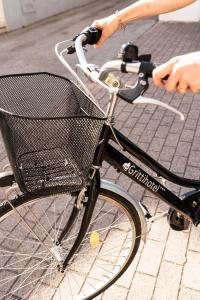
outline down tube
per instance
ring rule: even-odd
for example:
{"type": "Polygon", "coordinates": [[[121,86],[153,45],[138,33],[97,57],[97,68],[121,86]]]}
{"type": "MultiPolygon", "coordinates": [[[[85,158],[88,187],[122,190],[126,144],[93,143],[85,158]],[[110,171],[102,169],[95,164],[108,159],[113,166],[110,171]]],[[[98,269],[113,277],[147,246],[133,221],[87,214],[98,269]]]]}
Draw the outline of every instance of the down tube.
{"type": "Polygon", "coordinates": [[[192,219],[194,217],[193,214],[177,196],[171,192],[165,187],[133,162],[117,150],[112,146],[108,144],[104,160],[111,165],[116,169],[123,173],[137,183],[154,194],[170,206],[188,216],[192,219]]]}

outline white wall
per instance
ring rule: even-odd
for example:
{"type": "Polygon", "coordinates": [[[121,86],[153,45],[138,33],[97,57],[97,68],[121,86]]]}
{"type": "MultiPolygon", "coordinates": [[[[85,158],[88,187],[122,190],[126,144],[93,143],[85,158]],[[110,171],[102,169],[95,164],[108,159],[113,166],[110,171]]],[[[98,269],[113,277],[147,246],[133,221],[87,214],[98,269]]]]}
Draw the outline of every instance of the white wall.
{"type": "Polygon", "coordinates": [[[6,26],[5,25],[5,20],[4,11],[3,4],[2,0],[0,0],[0,27],[6,26]]]}
{"type": "Polygon", "coordinates": [[[161,15],[160,14],[159,19],[162,21],[170,21],[189,22],[196,22],[200,21],[200,0],[199,0],[185,8],[179,10],[175,12],[161,15]]]}
{"type": "Polygon", "coordinates": [[[11,30],[25,26],[39,20],[72,8],[92,2],[92,0],[1,0],[3,1],[5,16],[7,24],[8,30],[11,30]]]}

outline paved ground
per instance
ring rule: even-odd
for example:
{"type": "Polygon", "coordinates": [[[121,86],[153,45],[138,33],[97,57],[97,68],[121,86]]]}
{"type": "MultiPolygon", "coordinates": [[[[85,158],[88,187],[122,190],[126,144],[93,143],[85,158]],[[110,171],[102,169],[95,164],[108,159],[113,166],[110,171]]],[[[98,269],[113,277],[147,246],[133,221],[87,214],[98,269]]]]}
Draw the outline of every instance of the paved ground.
{"type": "MultiPolygon", "coordinates": [[[[200,299],[200,279],[199,275],[200,261],[200,232],[194,227],[185,232],[178,233],[170,230],[164,218],[153,226],[145,246],[141,248],[134,262],[129,269],[117,283],[102,295],[102,300],[110,299],[115,300],[151,300],[177,300],[200,299]]],[[[182,96],[173,93],[168,94],[163,90],[152,87],[148,90],[148,95],[171,105],[183,112],[186,118],[184,122],[170,112],[150,106],[132,106],[120,101],[116,111],[117,127],[153,157],[178,175],[199,179],[200,155],[199,150],[200,144],[199,140],[200,134],[200,108],[199,101],[200,95],[194,95],[190,94],[182,96]]],[[[102,1],[84,9],[66,13],[49,19],[38,24],[0,37],[0,74],[42,71],[49,71],[54,73],[66,75],[66,71],[57,60],[53,51],[53,47],[56,42],[70,37],[92,22],[93,18],[104,16],[118,8],[127,5],[129,1],[117,1],[114,9],[112,1],[102,1]]],[[[157,23],[155,19],[136,22],[125,31],[120,33],[113,38],[99,51],[92,50],[89,56],[91,60],[100,64],[107,59],[115,56],[122,42],[131,40],[140,46],[141,53],[145,52],[152,53],[154,61],[163,62],[172,56],[192,51],[199,50],[200,34],[200,24],[167,24],[157,23]]],[[[104,166],[104,177],[119,184],[138,200],[143,200],[153,214],[164,211],[167,207],[158,201],[154,196],[132,183],[123,176],[115,173],[112,169],[104,166]]],[[[185,192],[185,188],[181,189],[169,183],[169,186],[179,195],[185,192]]],[[[6,160],[3,147],[1,144],[1,165],[6,160]]],[[[100,101],[105,106],[105,98],[100,101]]],[[[74,63],[74,57],[70,62],[74,63]]],[[[100,98],[104,97],[101,92],[100,98]]]]}

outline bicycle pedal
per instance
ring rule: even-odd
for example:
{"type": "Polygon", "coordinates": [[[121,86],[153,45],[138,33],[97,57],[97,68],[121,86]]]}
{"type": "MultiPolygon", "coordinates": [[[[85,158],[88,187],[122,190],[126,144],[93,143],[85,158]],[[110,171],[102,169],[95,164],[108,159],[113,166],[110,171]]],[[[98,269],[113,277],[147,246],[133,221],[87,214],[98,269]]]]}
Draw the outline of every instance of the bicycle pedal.
{"type": "Polygon", "coordinates": [[[190,222],[191,221],[187,220],[183,215],[182,216],[179,212],[172,208],[170,208],[168,212],[167,219],[168,222],[171,228],[176,231],[180,231],[187,230],[189,228],[190,222]]]}

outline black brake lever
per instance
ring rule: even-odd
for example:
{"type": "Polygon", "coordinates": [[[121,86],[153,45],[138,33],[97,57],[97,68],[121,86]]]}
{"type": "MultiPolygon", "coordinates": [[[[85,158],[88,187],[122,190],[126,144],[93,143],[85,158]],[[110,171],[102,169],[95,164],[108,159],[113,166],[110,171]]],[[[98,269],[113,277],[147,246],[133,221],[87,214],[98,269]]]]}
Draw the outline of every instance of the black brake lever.
{"type": "MultiPolygon", "coordinates": [[[[148,79],[153,77],[152,76],[153,71],[157,66],[158,68],[158,64],[155,64],[151,62],[146,61],[142,61],[140,67],[138,74],[138,79],[135,85],[131,88],[120,89],[118,92],[118,96],[129,103],[133,103],[136,98],[137,100],[137,98],[145,93],[149,87],[149,84],[148,79]]],[[[161,80],[163,80],[163,82],[167,80],[170,77],[168,76],[167,76],[161,80]]]]}
{"type": "Polygon", "coordinates": [[[118,96],[122,99],[130,103],[133,103],[135,99],[144,94],[144,93],[148,88],[149,87],[148,78],[152,77],[152,73],[156,65],[150,62],[144,61],[142,62],[141,63],[140,68],[138,74],[138,79],[136,84],[132,88],[126,89],[128,88],[122,89],[121,88],[118,92],[118,96]]]}
{"type": "Polygon", "coordinates": [[[139,79],[137,83],[133,88],[125,89],[120,89],[117,95],[122,99],[129,103],[133,103],[135,99],[136,99],[140,96],[144,94],[144,92],[148,89],[149,85],[148,82],[145,86],[145,87],[140,84],[139,79]]]}

